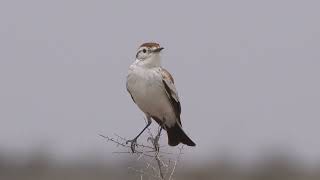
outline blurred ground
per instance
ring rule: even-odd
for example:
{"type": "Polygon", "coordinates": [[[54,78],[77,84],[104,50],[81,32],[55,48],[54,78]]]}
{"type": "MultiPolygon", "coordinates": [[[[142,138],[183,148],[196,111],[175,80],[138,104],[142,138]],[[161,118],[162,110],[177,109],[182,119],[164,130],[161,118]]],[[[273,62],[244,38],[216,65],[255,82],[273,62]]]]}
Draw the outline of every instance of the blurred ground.
{"type": "MultiPolygon", "coordinates": [[[[110,161],[103,161],[86,159],[64,162],[58,162],[53,160],[43,152],[35,152],[34,154],[29,156],[23,162],[18,159],[18,156],[9,158],[4,156],[4,154],[0,154],[0,180],[33,180],[37,179],[46,180],[63,179],[76,180],[95,179],[93,180],[120,179],[140,179],[140,175],[132,171],[127,167],[139,167],[139,164],[134,161],[127,161],[130,159],[129,155],[123,155],[129,157],[126,161],[119,162],[115,163],[110,161]]],[[[177,168],[174,174],[174,179],[190,179],[205,180],[209,179],[230,180],[235,179],[240,180],[279,180],[320,180],[320,166],[307,167],[301,162],[294,160],[294,157],[288,157],[280,153],[265,156],[269,158],[262,159],[258,162],[250,166],[245,166],[225,157],[216,161],[208,161],[201,164],[185,163],[178,163],[177,168]]],[[[146,176],[144,179],[148,179],[146,176]]]]}

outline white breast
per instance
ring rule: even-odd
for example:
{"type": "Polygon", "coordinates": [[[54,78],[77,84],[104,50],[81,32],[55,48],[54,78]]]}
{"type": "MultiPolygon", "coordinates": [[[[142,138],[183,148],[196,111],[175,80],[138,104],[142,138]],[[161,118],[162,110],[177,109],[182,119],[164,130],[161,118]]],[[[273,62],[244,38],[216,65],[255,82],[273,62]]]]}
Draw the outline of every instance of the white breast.
{"type": "Polygon", "coordinates": [[[163,84],[161,75],[157,68],[148,69],[136,66],[130,68],[127,80],[127,85],[130,92],[135,102],[141,110],[145,113],[158,118],[161,120],[166,120],[166,125],[170,127],[176,123],[176,119],[175,114],[168,98],[166,94],[164,85],[163,84]]]}

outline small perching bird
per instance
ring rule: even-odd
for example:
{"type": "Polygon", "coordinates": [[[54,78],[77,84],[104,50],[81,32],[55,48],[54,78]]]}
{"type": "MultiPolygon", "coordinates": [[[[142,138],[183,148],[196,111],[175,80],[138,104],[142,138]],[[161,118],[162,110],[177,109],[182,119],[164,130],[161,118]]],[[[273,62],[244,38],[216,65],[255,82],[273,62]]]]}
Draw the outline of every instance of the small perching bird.
{"type": "Polygon", "coordinates": [[[161,67],[160,51],[164,49],[159,44],[152,42],[142,44],[139,48],[136,55],[136,59],[132,65],[129,68],[126,85],[127,89],[135,103],[145,114],[148,122],[145,128],[133,139],[127,142],[131,142],[131,148],[133,152],[136,144],[137,138],[143,133],[145,129],[149,127],[153,119],[164,129],[167,131],[168,139],[168,144],[171,146],[175,146],[181,143],[191,146],[195,146],[195,144],[185,133],[182,128],[180,116],[181,112],[181,108],[179,98],[174,83],[174,81],[171,75],[168,71],[161,67]]]}

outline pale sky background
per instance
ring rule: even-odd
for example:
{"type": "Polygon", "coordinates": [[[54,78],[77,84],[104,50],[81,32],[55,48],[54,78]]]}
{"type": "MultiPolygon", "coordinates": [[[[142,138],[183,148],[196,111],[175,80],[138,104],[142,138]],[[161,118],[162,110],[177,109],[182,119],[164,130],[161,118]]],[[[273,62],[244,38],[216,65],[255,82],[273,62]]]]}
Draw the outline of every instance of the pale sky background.
{"type": "Polygon", "coordinates": [[[163,53],[163,66],[173,74],[182,103],[182,119],[184,128],[197,144],[197,148],[186,148],[186,158],[194,160],[213,158],[222,151],[228,152],[239,158],[251,159],[273,148],[286,149],[306,161],[320,161],[320,22],[320,1],[271,0],[267,1],[246,0],[240,1],[136,1],[66,0],[45,1],[35,0],[22,1],[12,0],[0,0],[0,152],[23,154],[37,148],[45,147],[58,159],[78,158],[86,154],[93,154],[98,157],[110,157],[112,151],[116,150],[115,146],[104,142],[97,134],[111,135],[117,133],[129,138],[135,136],[144,125],[143,115],[134,104],[126,91],[125,84],[128,66],[134,61],[137,47],[145,41],[158,41],[165,49],[163,53]]]}

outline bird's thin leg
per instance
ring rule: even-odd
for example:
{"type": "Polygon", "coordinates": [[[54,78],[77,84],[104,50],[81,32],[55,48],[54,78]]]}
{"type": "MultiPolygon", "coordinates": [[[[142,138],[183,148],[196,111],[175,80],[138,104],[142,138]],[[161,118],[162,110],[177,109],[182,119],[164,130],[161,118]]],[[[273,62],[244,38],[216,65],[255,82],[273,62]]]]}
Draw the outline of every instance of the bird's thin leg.
{"type": "Polygon", "coordinates": [[[157,135],[156,136],[154,140],[154,145],[156,152],[159,152],[159,141],[161,134],[163,128],[161,124],[160,127],[160,128],[157,135]]]}
{"type": "Polygon", "coordinates": [[[137,145],[137,140],[142,133],[150,126],[152,122],[151,117],[147,116],[147,124],[144,128],[134,139],[126,141],[126,144],[130,142],[131,144],[131,148],[133,154],[135,152],[135,148],[137,145]]]}

